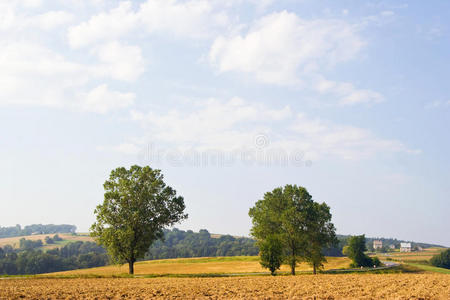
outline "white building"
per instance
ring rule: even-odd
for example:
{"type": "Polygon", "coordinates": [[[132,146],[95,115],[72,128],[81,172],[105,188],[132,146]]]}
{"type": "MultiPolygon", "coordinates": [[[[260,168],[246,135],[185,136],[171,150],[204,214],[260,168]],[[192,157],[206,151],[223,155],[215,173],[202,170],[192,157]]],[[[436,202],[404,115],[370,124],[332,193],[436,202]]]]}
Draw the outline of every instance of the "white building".
{"type": "Polygon", "coordinates": [[[383,245],[382,241],[380,240],[374,240],[373,243],[373,249],[375,249],[373,250],[382,249],[383,245]]]}
{"type": "Polygon", "coordinates": [[[400,252],[411,252],[412,249],[411,244],[412,243],[401,243],[400,246],[400,252]]]}

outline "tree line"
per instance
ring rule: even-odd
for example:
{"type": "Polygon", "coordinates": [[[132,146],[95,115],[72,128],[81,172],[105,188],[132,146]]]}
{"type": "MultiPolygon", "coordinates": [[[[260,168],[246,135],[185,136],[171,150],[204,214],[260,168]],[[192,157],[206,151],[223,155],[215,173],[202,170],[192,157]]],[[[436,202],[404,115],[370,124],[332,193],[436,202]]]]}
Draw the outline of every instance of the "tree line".
{"type": "Polygon", "coordinates": [[[446,249],[440,253],[433,256],[430,261],[430,264],[437,267],[443,268],[450,269],[450,249],[446,249]]]}
{"type": "Polygon", "coordinates": [[[14,226],[10,227],[0,227],[0,238],[9,237],[26,236],[34,234],[45,234],[66,233],[71,233],[71,234],[76,232],[76,226],[72,225],[64,224],[59,225],[49,224],[45,225],[41,224],[34,224],[32,225],[28,225],[23,228],[19,225],[14,226]]]}
{"type": "MultiPolygon", "coordinates": [[[[0,249],[0,274],[7,275],[32,274],[37,274],[61,271],[102,266],[109,264],[109,258],[104,248],[93,242],[86,242],[79,241],[70,243],[61,248],[52,249],[45,252],[41,250],[31,249],[21,249],[23,248],[15,249],[9,244],[0,249]]],[[[29,243],[24,242],[24,245],[29,243]]]]}
{"type": "Polygon", "coordinates": [[[230,256],[251,256],[258,255],[258,248],[253,239],[242,237],[234,237],[230,235],[222,235],[219,237],[212,237],[210,233],[204,228],[197,233],[190,230],[185,231],[174,228],[173,230],[164,230],[164,238],[156,241],[150,246],[149,251],[145,254],[144,259],[159,259],[178,258],[201,257],[230,256]]]}

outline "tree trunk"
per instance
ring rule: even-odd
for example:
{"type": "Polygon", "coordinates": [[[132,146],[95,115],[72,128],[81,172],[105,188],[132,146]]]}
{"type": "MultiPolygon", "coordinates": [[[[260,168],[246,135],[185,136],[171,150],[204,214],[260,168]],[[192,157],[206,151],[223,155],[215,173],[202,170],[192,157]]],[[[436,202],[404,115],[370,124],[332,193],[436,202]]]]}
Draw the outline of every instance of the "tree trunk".
{"type": "Polygon", "coordinates": [[[295,271],[296,263],[294,258],[293,261],[291,263],[291,275],[295,275],[295,271]]]}
{"type": "Polygon", "coordinates": [[[292,245],[291,254],[292,255],[291,260],[291,275],[295,275],[296,259],[296,253],[294,245],[292,245]]]}
{"type": "Polygon", "coordinates": [[[313,265],[313,274],[316,274],[316,266],[314,262],[313,265]]]}
{"type": "Polygon", "coordinates": [[[133,275],[134,273],[134,263],[135,262],[131,261],[129,263],[129,274],[133,275]]]}

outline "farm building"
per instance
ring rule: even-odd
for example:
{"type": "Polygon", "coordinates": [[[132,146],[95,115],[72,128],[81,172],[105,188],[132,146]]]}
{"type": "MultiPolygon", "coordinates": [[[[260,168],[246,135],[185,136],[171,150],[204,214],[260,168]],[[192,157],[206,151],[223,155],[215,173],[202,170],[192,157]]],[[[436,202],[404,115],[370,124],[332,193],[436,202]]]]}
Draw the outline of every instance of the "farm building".
{"type": "Polygon", "coordinates": [[[401,243],[400,246],[400,252],[411,252],[412,249],[411,244],[412,243],[401,243]]]}
{"type": "Polygon", "coordinates": [[[390,246],[389,244],[389,248],[393,250],[394,249],[396,248],[395,245],[391,244],[390,246]]]}
{"type": "Polygon", "coordinates": [[[382,241],[380,240],[374,240],[373,242],[373,246],[374,250],[381,249],[382,249],[383,245],[382,241]]]}

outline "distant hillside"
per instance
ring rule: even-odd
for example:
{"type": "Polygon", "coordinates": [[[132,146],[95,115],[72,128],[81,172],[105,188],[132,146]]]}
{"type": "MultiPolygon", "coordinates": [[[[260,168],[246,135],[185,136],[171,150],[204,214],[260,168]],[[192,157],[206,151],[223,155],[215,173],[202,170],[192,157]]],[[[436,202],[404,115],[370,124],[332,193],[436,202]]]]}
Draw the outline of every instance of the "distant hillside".
{"type": "Polygon", "coordinates": [[[59,225],[49,224],[45,225],[41,224],[32,224],[34,225],[29,225],[22,228],[20,224],[12,227],[0,227],[0,238],[10,237],[25,236],[41,234],[69,233],[76,233],[76,226],[74,225],[63,224],[59,225]]]}
{"type": "Polygon", "coordinates": [[[69,243],[79,241],[87,242],[89,241],[93,242],[93,239],[89,236],[71,234],[63,233],[58,233],[59,237],[63,240],[48,245],[45,241],[46,237],[53,237],[53,234],[44,234],[24,236],[8,237],[0,238],[0,247],[5,247],[3,246],[9,245],[16,249],[19,248],[20,240],[23,239],[34,241],[41,240],[43,243],[42,250],[46,250],[55,248],[59,248],[69,243]]]}
{"type": "MultiPolygon", "coordinates": [[[[368,247],[369,251],[371,249],[374,240],[380,240],[383,242],[383,246],[389,247],[387,246],[392,245],[393,245],[398,249],[400,245],[400,243],[407,242],[411,243],[413,247],[417,247],[416,246],[424,248],[439,247],[443,247],[445,246],[434,244],[433,244],[418,242],[402,240],[398,240],[394,238],[371,237],[366,237],[366,243],[368,247]]],[[[338,235],[338,239],[341,241],[346,241],[352,235],[338,235]]],[[[343,243],[346,244],[346,242],[343,243]]]]}

